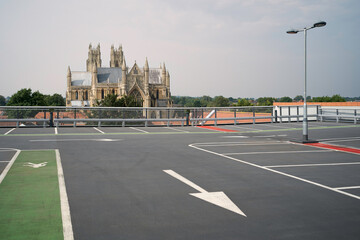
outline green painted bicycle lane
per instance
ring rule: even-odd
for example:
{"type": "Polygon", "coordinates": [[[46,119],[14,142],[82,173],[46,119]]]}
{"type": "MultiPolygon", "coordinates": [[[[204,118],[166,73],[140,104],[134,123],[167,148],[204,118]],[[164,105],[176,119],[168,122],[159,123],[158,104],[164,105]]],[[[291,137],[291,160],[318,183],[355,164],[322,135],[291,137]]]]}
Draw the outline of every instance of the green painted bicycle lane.
{"type": "Polygon", "coordinates": [[[0,185],[0,239],[5,239],[9,240],[14,239],[18,240],[21,239],[64,239],[63,234],[62,218],[60,204],[59,183],[55,150],[42,150],[40,151],[22,151],[15,161],[4,179],[0,185]]]}

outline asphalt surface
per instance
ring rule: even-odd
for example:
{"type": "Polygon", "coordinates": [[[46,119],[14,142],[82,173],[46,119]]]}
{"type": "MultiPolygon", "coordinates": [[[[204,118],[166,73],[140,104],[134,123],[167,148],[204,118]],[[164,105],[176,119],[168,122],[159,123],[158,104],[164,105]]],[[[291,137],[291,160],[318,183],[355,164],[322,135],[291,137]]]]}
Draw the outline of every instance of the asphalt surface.
{"type": "MultiPolygon", "coordinates": [[[[3,148],[28,149],[59,149],[61,157],[69,201],[75,239],[249,239],[360,239],[360,154],[318,148],[290,142],[302,138],[302,123],[284,123],[279,124],[252,124],[217,126],[223,129],[232,129],[240,132],[230,133],[194,127],[178,127],[162,128],[154,127],[116,128],[108,127],[98,128],[82,127],[57,129],[57,135],[54,128],[17,128],[5,136],[0,135],[0,160],[1,172],[14,153],[3,148]],[[200,193],[197,189],[167,174],[162,170],[172,170],[208,192],[224,192],[246,217],[193,196],[189,193],[200,193]]],[[[310,138],[329,144],[360,149],[360,125],[311,122],[309,132],[310,138]]],[[[1,135],[12,129],[0,129],[1,135]]]]}

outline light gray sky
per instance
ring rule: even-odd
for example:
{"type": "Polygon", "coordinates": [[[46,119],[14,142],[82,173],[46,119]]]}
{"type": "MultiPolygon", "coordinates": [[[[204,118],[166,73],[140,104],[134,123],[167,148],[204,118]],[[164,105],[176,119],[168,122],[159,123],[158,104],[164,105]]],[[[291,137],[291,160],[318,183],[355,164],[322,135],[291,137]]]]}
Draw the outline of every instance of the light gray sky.
{"type": "Polygon", "coordinates": [[[46,94],[59,93],[65,96],[67,65],[73,70],[85,71],[89,43],[96,45],[100,42],[102,55],[102,66],[109,66],[110,50],[111,44],[122,44],[127,64],[133,66],[135,59],[142,68],[147,56],[150,67],[157,67],[163,61],[170,73],[172,95],[202,96],[202,95],[234,97],[289,96],[303,95],[304,63],[304,34],[290,35],[285,32],[292,28],[302,28],[322,20],[327,22],[327,26],[310,30],[308,34],[308,95],[319,96],[338,94],[345,96],[360,96],[360,1],[356,0],[165,0],[104,0],[100,1],[88,0],[57,1],[45,0],[0,0],[0,64],[1,82],[0,95],[9,96],[22,88],[30,88],[46,94]]]}

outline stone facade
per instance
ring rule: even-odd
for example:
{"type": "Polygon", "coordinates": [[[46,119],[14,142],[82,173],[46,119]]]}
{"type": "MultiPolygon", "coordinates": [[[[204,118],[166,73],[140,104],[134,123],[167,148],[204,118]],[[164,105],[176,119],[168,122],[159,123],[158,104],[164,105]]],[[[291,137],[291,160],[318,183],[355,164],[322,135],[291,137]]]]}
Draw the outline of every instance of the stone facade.
{"type": "Polygon", "coordinates": [[[144,107],[168,107],[172,106],[170,87],[170,76],[165,67],[165,63],[158,68],[149,68],[147,57],[145,62],[145,66],[141,69],[136,63],[130,68],[127,67],[123,51],[121,46],[117,49],[112,46],[110,53],[110,67],[102,67],[100,44],[94,49],[90,43],[88,53],[88,58],[86,62],[86,71],[72,71],[68,66],[67,79],[66,106],[95,106],[96,102],[103,99],[109,94],[116,94],[120,97],[126,95],[135,97],[140,104],[144,107]]]}

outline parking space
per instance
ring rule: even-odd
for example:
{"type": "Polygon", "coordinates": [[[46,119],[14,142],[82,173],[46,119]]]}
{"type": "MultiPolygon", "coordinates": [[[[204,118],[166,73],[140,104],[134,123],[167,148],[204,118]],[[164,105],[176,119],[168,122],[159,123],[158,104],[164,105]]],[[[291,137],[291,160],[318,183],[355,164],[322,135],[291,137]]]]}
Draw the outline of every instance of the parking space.
{"type": "MultiPolygon", "coordinates": [[[[307,145],[293,143],[285,141],[252,141],[256,138],[252,137],[236,142],[224,142],[200,143],[190,144],[191,147],[226,158],[280,174],[315,185],[342,193],[346,190],[353,193],[352,197],[360,199],[360,195],[355,195],[360,187],[360,176],[358,173],[360,170],[360,155],[347,152],[348,151],[335,150],[307,145]]],[[[345,141],[351,147],[356,141],[345,141]]]]}
{"type": "Polygon", "coordinates": [[[0,135],[7,134],[13,131],[14,130],[16,129],[14,128],[0,128],[0,135]]]}
{"type": "Polygon", "coordinates": [[[27,134],[54,134],[54,128],[23,128],[19,127],[21,128],[15,128],[10,132],[6,135],[27,134]]]}
{"type": "MultiPolygon", "coordinates": [[[[56,136],[54,128],[49,128],[51,135],[39,128],[29,129],[28,134],[16,134],[0,135],[1,146],[25,149],[59,149],[69,200],[75,239],[149,239],[194,239],[341,239],[342,235],[349,239],[358,239],[360,219],[360,155],[290,142],[294,138],[301,138],[302,124],[267,124],[219,125],[216,129],[193,127],[60,127],[56,136]],[[226,132],[221,129],[237,130],[239,132],[226,132]]],[[[358,147],[360,128],[352,125],[330,125],[322,124],[310,124],[310,136],[324,143],[352,147],[358,147]]],[[[0,172],[5,167],[14,152],[0,151],[0,172]]]]}
{"type": "MultiPolygon", "coordinates": [[[[60,127],[62,128],[57,128],[58,134],[100,134],[99,132],[92,127],[60,127]]],[[[53,133],[56,131],[54,130],[56,129],[52,128],[53,133]]]]}
{"type": "Polygon", "coordinates": [[[14,149],[0,148],[0,176],[1,174],[5,168],[9,163],[11,160],[11,159],[16,152],[14,149]]]}

